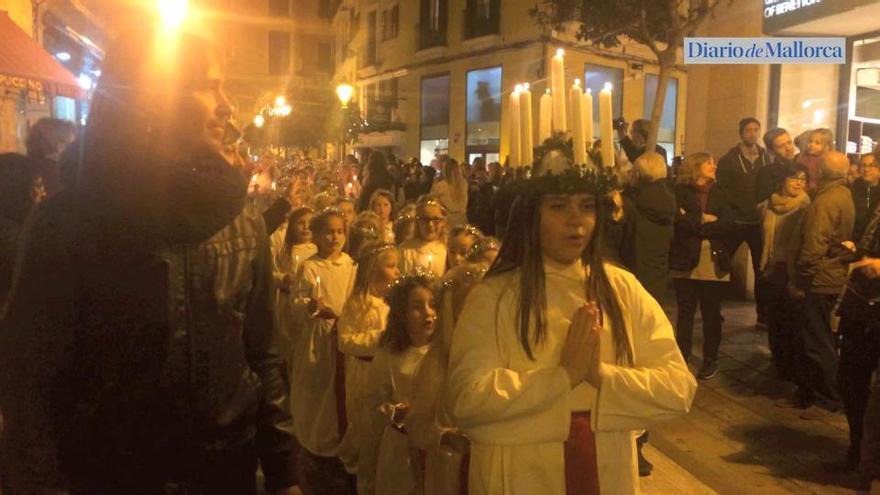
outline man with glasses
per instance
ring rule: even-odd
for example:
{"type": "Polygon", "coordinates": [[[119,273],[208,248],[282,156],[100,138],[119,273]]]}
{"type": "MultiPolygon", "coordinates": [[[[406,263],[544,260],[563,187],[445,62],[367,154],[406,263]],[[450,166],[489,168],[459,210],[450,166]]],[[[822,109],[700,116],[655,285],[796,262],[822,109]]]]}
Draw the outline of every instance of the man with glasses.
{"type": "Polygon", "coordinates": [[[858,240],[865,231],[871,215],[877,205],[880,198],[880,167],[874,154],[864,154],[858,162],[859,176],[850,187],[855,205],[856,211],[853,239],[858,240]]]}

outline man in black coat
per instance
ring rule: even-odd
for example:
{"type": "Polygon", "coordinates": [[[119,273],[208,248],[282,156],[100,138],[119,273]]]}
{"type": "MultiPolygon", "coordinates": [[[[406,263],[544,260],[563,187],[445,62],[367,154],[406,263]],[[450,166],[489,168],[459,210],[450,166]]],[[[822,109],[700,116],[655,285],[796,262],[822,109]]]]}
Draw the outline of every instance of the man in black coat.
{"type": "Polygon", "coordinates": [[[273,291],[269,245],[262,216],[246,205],[247,179],[222,153],[231,109],[223,93],[219,59],[207,41],[182,33],[173,52],[156,58],[154,36],[131,31],[108,53],[85,137],[78,183],[40,206],[23,236],[23,252],[6,317],[0,326],[0,390],[6,427],[2,440],[3,490],[9,494],[49,493],[102,494],[216,493],[257,494],[256,470],[261,465],[268,493],[289,495],[295,491],[294,441],[284,358],[273,323],[273,291]],[[172,66],[149,63],[159,59],[178,61],[172,66]]]}
{"type": "MultiPolygon", "coordinates": [[[[618,135],[621,146],[630,162],[634,163],[636,159],[644,153],[649,132],[650,121],[643,119],[637,119],[632,123],[629,135],[627,135],[626,128],[626,124],[622,119],[618,119],[619,124],[617,128],[618,135]]],[[[659,154],[665,163],[669,164],[666,149],[658,144],[655,147],[655,152],[659,154]]]]}

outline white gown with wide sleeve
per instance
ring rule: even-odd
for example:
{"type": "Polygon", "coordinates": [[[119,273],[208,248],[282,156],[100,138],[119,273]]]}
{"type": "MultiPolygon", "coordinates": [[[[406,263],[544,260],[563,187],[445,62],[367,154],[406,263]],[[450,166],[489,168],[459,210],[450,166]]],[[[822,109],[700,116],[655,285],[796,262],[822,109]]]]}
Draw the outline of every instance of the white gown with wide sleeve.
{"type": "Polygon", "coordinates": [[[488,278],[472,291],[457,324],[451,351],[447,399],[454,421],[472,440],[469,487],[471,495],[489,494],[518,495],[534,494],[563,495],[565,491],[563,442],[568,438],[571,412],[589,411],[596,436],[600,490],[603,495],[639,493],[634,433],[653,423],[688,412],[697,385],[680,355],[670,322],[654,299],[645,291],[631,273],[606,264],[606,270],[620,302],[635,361],[633,368],[615,365],[611,331],[606,317],[600,339],[602,384],[599,390],[583,382],[572,391],[567,373],[559,364],[561,352],[574,311],[586,302],[584,295],[585,272],[579,263],[567,267],[553,266],[545,262],[548,331],[544,344],[533,347],[534,360],[529,359],[518,340],[515,290],[519,287],[519,271],[488,278]]]}

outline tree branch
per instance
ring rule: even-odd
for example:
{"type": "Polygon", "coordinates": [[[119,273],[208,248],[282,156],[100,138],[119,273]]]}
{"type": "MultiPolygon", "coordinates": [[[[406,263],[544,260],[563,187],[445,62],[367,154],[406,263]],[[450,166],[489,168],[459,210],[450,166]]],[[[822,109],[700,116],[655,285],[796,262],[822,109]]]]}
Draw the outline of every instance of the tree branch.
{"type": "Polygon", "coordinates": [[[647,8],[641,7],[638,29],[639,34],[644,38],[641,40],[655,55],[658,59],[658,63],[662,54],[648,28],[647,21],[647,8]]]}
{"type": "Polygon", "coordinates": [[[723,0],[702,0],[701,7],[695,10],[694,16],[690,18],[683,28],[683,33],[688,34],[693,33],[700,24],[704,21],[706,17],[713,13],[716,8],[721,4],[723,0]]]}

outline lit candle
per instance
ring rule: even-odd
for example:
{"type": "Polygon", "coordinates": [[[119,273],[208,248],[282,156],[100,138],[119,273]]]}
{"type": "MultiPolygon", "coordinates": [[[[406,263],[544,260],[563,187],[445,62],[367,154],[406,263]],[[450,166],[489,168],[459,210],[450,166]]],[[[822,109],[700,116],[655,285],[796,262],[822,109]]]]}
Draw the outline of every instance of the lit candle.
{"type": "Polygon", "coordinates": [[[357,174],[354,174],[353,177],[353,181],[357,181],[358,179],[358,178],[357,174]]]}
{"type": "Polygon", "coordinates": [[[348,182],[346,186],[346,192],[348,196],[351,196],[352,194],[353,186],[352,182],[348,182]]]}
{"type": "Polygon", "coordinates": [[[315,299],[320,299],[321,297],[321,281],[320,276],[316,276],[315,287],[315,296],[314,294],[315,299]]]}
{"type": "Polygon", "coordinates": [[[574,164],[579,165],[586,164],[586,148],[583,124],[583,98],[582,100],[583,93],[581,88],[579,79],[576,79],[570,91],[570,99],[572,111],[571,117],[573,137],[573,150],[574,164]]]}
{"type": "Polygon", "coordinates": [[[520,98],[519,94],[522,89],[522,85],[516,85],[515,90],[510,94],[508,118],[509,126],[509,160],[508,165],[511,167],[517,167],[521,166],[521,129],[520,98]]]}
{"type": "Polygon", "coordinates": [[[277,189],[277,185],[275,181],[273,181],[271,185],[271,187],[273,191],[277,189]]]}
{"type": "Polygon", "coordinates": [[[551,84],[553,105],[552,126],[554,132],[563,132],[567,131],[566,114],[565,87],[564,50],[560,47],[556,52],[555,56],[551,58],[551,84]]]}
{"type": "Polygon", "coordinates": [[[428,271],[432,271],[433,258],[433,254],[431,253],[430,252],[427,256],[427,262],[428,266],[427,267],[428,271]]]}
{"type": "Polygon", "coordinates": [[[583,120],[584,134],[588,149],[592,148],[592,144],[594,140],[593,119],[593,99],[591,91],[588,87],[582,98],[583,102],[582,110],[583,114],[583,120]]]}
{"type": "Polygon", "coordinates": [[[612,123],[612,87],[611,83],[606,83],[603,89],[600,93],[599,101],[600,119],[600,130],[602,166],[607,167],[614,167],[614,143],[612,123]]]}
{"type": "Polygon", "coordinates": [[[532,106],[532,101],[530,89],[528,83],[524,83],[522,91],[520,93],[520,115],[521,137],[521,163],[524,165],[531,165],[533,160],[533,129],[532,106]]]}
{"type": "Polygon", "coordinates": [[[541,96],[539,104],[539,144],[543,144],[543,142],[551,137],[552,121],[552,98],[550,95],[550,89],[548,88],[545,93],[541,96]]]}

